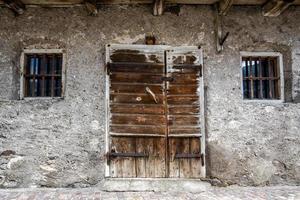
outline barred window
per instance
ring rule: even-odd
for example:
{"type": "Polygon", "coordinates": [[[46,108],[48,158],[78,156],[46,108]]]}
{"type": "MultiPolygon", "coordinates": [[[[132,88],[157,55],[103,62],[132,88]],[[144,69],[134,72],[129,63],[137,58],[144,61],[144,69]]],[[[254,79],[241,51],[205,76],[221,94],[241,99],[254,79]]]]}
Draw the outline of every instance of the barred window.
{"type": "Polygon", "coordinates": [[[280,61],[278,56],[242,56],[242,65],[243,87],[243,95],[244,99],[259,99],[264,100],[262,99],[280,100],[282,95],[281,86],[281,79],[282,79],[280,71],[280,61]]]}
{"type": "Polygon", "coordinates": [[[23,79],[23,93],[24,97],[62,97],[62,61],[63,57],[61,53],[37,53],[39,54],[31,53],[25,54],[24,55],[24,61],[23,72],[24,70],[23,79]]]}

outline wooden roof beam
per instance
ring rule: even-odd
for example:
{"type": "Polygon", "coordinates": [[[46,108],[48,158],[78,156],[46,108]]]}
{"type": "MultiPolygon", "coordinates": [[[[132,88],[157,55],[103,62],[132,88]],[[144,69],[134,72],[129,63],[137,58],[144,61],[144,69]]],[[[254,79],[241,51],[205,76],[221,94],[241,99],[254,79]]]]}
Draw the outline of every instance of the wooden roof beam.
{"type": "Polygon", "coordinates": [[[163,14],[164,8],[164,0],[154,0],[153,15],[155,16],[159,16],[163,14]]]}
{"type": "Polygon", "coordinates": [[[277,17],[278,16],[292,4],[295,0],[269,0],[263,7],[263,16],[273,17],[277,17]]]}
{"type": "Polygon", "coordinates": [[[13,11],[16,15],[20,15],[24,13],[25,7],[25,6],[21,0],[3,0],[4,4],[13,11]]]}
{"type": "Polygon", "coordinates": [[[229,11],[233,4],[234,0],[220,0],[218,3],[218,9],[219,15],[227,15],[228,11],[229,11]]]}
{"type": "Polygon", "coordinates": [[[87,11],[89,15],[96,16],[98,12],[97,5],[97,0],[84,0],[84,3],[86,7],[87,11]]]}

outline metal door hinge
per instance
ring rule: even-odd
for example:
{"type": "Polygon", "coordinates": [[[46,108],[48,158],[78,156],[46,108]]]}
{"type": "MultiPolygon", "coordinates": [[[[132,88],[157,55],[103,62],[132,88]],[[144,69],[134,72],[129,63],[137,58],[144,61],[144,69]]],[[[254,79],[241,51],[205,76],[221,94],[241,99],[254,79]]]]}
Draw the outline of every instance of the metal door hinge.
{"type": "Polygon", "coordinates": [[[111,74],[110,73],[110,63],[109,62],[105,64],[107,65],[105,66],[106,68],[107,75],[111,74]]]}
{"type": "Polygon", "coordinates": [[[201,165],[204,166],[205,164],[205,159],[204,161],[205,157],[204,154],[201,154],[201,165]]]}
{"type": "Polygon", "coordinates": [[[201,158],[201,155],[203,154],[192,154],[186,153],[182,153],[180,154],[175,154],[175,159],[188,158],[201,158]]]}
{"type": "Polygon", "coordinates": [[[107,153],[107,156],[106,154],[108,160],[110,160],[117,157],[132,157],[136,158],[145,157],[149,157],[149,155],[147,154],[142,153],[128,152],[124,153],[110,152],[111,153],[107,153]]]}

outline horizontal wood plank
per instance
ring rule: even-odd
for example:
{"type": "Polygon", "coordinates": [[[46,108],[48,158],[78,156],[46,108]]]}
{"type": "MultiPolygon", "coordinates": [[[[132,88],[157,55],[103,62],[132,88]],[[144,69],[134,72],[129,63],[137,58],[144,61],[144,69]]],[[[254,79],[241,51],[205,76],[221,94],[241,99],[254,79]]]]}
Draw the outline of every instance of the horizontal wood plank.
{"type": "Polygon", "coordinates": [[[199,97],[197,96],[168,96],[167,99],[168,105],[199,105],[199,97]]]}
{"type": "Polygon", "coordinates": [[[201,69],[201,65],[191,66],[193,65],[174,65],[170,70],[170,72],[177,73],[183,73],[181,74],[189,73],[193,73],[199,75],[200,75],[201,69]]]}
{"type": "Polygon", "coordinates": [[[196,95],[198,91],[198,86],[196,85],[173,85],[171,84],[168,89],[168,93],[166,94],[171,95],[196,95]]]}
{"type": "Polygon", "coordinates": [[[110,63],[109,66],[109,71],[112,72],[122,72],[141,73],[154,73],[163,74],[165,70],[164,66],[163,64],[159,64],[141,63],[126,63],[122,62],[124,63],[110,63]]]}
{"type": "Polygon", "coordinates": [[[197,85],[199,81],[199,76],[196,74],[192,73],[188,74],[172,73],[171,76],[173,79],[174,80],[170,82],[170,85],[175,84],[193,84],[197,85]]]}
{"type": "Polygon", "coordinates": [[[150,95],[138,95],[120,94],[111,94],[110,97],[110,103],[123,103],[140,104],[162,104],[163,102],[163,96],[161,95],[156,95],[157,103],[155,101],[150,95]]]}
{"type": "Polygon", "coordinates": [[[165,116],[163,115],[124,115],[112,114],[110,121],[111,125],[117,124],[136,125],[161,125],[165,124],[165,116]]]}
{"type": "Polygon", "coordinates": [[[148,125],[142,126],[133,126],[135,125],[129,126],[121,126],[111,125],[110,130],[111,133],[121,133],[142,134],[147,135],[151,134],[156,135],[165,135],[166,133],[166,127],[160,126],[146,126],[148,125]]]}
{"type": "Polygon", "coordinates": [[[187,134],[201,134],[200,126],[192,127],[185,127],[175,126],[171,126],[169,129],[169,135],[175,135],[184,134],[182,135],[187,134]]]}
{"type": "Polygon", "coordinates": [[[168,117],[168,122],[170,126],[175,125],[181,125],[186,126],[195,125],[199,125],[200,123],[199,116],[182,116],[178,115],[174,116],[175,115],[171,115],[169,116],[168,117]]]}
{"type": "Polygon", "coordinates": [[[146,83],[155,84],[159,84],[163,83],[162,76],[160,75],[151,75],[135,73],[112,73],[110,76],[110,80],[112,84],[115,83],[146,83]]]}
{"type": "Polygon", "coordinates": [[[137,63],[135,62],[142,63],[163,63],[164,61],[164,55],[158,52],[154,52],[139,50],[123,49],[120,49],[116,50],[112,50],[111,53],[110,58],[112,62],[130,62],[137,63]]]}
{"type": "Polygon", "coordinates": [[[197,106],[193,106],[193,105],[191,106],[182,106],[170,107],[169,105],[168,110],[169,114],[185,114],[183,115],[188,114],[197,114],[201,115],[199,114],[200,112],[200,107],[196,105],[197,106]]]}
{"type": "Polygon", "coordinates": [[[112,83],[110,87],[110,93],[130,93],[147,94],[146,89],[147,86],[153,93],[158,94],[163,94],[163,87],[159,85],[148,86],[146,85],[135,85],[121,84],[116,84],[112,83]]]}
{"type": "Polygon", "coordinates": [[[128,104],[124,104],[120,105],[112,104],[110,107],[111,114],[112,113],[117,113],[134,114],[164,114],[164,106],[162,105],[155,105],[157,104],[149,105],[143,105],[131,104],[133,105],[128,104]]]}

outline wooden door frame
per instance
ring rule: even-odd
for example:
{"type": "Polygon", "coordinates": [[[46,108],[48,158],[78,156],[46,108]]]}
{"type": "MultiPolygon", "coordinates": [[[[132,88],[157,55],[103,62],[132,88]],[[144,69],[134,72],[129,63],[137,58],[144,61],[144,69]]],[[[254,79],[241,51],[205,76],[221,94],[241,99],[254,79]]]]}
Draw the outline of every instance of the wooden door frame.
{"type": "MultiPolygon", "coordinates": [[[[202,134],[200,138],[201,150],[201,154],[203,154],[203,158],[204,166],[201,166],[201,177],[206,177],[206,165],[205,161],[206,156],[205,151],[205,132],[206,134],[205,125],[205,109],[204,111],[205,105],[204,87],[203,70],[203,52],[201,48],[196,46],[180,46],[174,47],[167,45],[151,45],[129,44],[107,44],[105,48],[105,71],[104,69],[105,75],[105,155],[108,155],[110,149],[109,124],[110,115],[109,106],[110,104],[109,99],[110,95],[109,94],[110,83],[109,82],[108,65],[111,61],[110,57],[110,53],[112,49],[123,50],[121,49],[141,50],[146,51],[147,49],[151,50],[174,51],[178,52],[195,51],[195,50],[199,51],[199,55],[200,59],[199,63],[202,65],[201,72],[202,76],[200,78],[200,87],[199,85],[200,93],[200,97],[199,102],[200,100],[201,114],[201,124],[202,134]]],[[[105,178],[111,178],[110,173],[110,167],[108,157],[106,157],[105,162],[105,178]]],[[[164,63],[169,67],[168,66],[168,62],[164,63]]],[[[145,179],[150,179],[148,178],[142,178],[145,179]]],[[[165,178],[168,179],[173,179],[171,178],[165,178]]]]}

